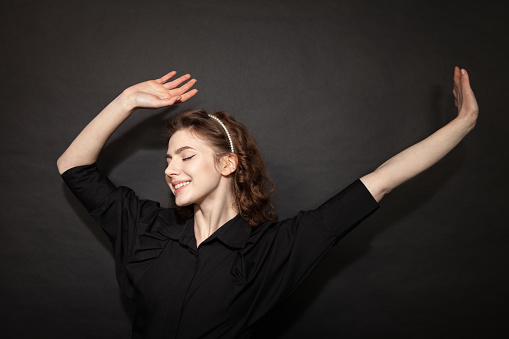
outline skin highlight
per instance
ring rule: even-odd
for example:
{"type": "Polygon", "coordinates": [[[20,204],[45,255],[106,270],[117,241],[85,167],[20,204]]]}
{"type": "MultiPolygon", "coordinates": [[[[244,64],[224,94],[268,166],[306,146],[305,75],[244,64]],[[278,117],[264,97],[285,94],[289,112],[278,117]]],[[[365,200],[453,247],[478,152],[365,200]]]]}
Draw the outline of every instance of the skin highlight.
{"type": "Polygon", "coordinates": [[[198,245],[218,229],[223,224],[238,214],[232,189],[232,179],[231,175],[236,169],[235,157],[227,155],[217,159],[215,150],[202,138],[198,137],[187,128],[174,133],[168,143],[167,161],[168,165],[165,171],[166,180],[175,197],[175,201],[178,206],[185,206],[193,204],[195,223],[195,235],[198,245]],[[177,190],[174,185],[183,182],[190,182],[185,186],[181,187],[177,190]]]}
{"type": "MultiPolygon", "coordinates": [[[[236,206],[246,206],[247,219],[253,227],[276,217],[267,190],[258,191],[256,195],[249,195],[253,186],[248,186],[261,176],[263,184],[269,182],[261,156],[257,157],[259,164],[256,168],[248,165],[255,159],[246,153],[240,160],[235,154],[225,152],[219,159],[219,170],[211,165],[216,163],[211,146],[202,149],[202,154],[209,154],[208,160],[202,159],[197,169],[175,166],[176,150],[188,144],[170,145],[178,139],[170,139],[168,152],[170,159],[167,176],[171,178],[179,176],[182,169],[192,174],[191,183],[176,194],[185,193],[179,199],[180,203],[194,204],[195,214],[195,232],[198,245],[223,224],[237,214],[236,206]],[[232,201],[231,174],[237,175],[241,170],[247,174],[235,182],[236,187],[234,191],[246,193],[239,199],[232,201]],[[205,168],[209,168],[212,182],[207,184],[202,178],[205,168]],[[204,188],[197,188],[193,180],[203,182],[204,188]],[[261,219],[257,217],[264,212],[263,208],[270,210],[261,219]],[[255,199],[260,203],[252,204],[255,199]],[[250,167],[251,173],[245,170],[250,167]]],[[[187,74],[171,81],[177,72],[172,71],[158,79],[146,81],[132,86],[126,89],[94,118],[75,139],[57,161],[57,167],[61,174],[71,168],[95,163],[104,145],[116,129],[132,114],[139,108],[153,109],[170,106],[187,101],[198,92],[193,87],[197,81],[187,74]]],[[[378,203],[389,192],[404,182],[432,166],[456,146],[476,125],[479,109],[475,96],[470,86],[469,76],[466,70],[455,67],[453,80],[454,86],[453,93],[458,113],[456,118],[424,140],[408,148],[386,161],[374,171],[365,175],[360,179],[378,203]]],[[[231,120],[229,129],[234,141],[236,135],[233,126],[234,120],[227,115],[223,114],[219,117],[224,124],[227,119],[231,120]]],[[[198,142],[187,135],[185,141],[198,142]]],[[[248,146],[246,150],[258,150],[253,146],[248,146]]],[[[198,154],[186,161],[192,162],[198,154]]],[[[245,128],[238,123],[235,128],[245,128]]],[[[181,174],[180,181],[187,177],[181,174]]],[[[250,135],[246,132],[242,132],[244,136],[250,135]]],[[[202,147],[207,143],[202,140],[202,147]]],[[[255,144],[251,140],[247,144],[255,144]]],[[[180,158],[183,164],[185,158],[180,158]]],[[[178,129],[175,134],[182,132],[178,129]]],[[[204,112],[199,113],[207,117],[204,112]]],[[[171,188],[172,178],[169,183],[171,188]]]]}

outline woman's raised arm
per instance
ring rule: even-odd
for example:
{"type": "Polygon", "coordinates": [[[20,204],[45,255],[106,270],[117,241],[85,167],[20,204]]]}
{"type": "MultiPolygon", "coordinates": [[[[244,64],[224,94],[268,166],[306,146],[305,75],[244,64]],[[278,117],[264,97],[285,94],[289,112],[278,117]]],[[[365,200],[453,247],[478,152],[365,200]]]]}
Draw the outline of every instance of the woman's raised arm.
{"type": "Polygon", "coordinates": [[[57,165],[58,169],[61,174],[70,168],[82,165],[87,165],[95,163],[102,149],[109,138],[118,127],[138,108],[143,108],[154,109],[163,107],[186,101],[197,93],[196,89],[191,89],[196,81],[188,74],[182,76],[172,81],[166,82],[177,73],[173,71],[158,79],[146,81],[130,87],[125,90],[96,116],[83,130],[60,157],[57,161],[57,165]]]}
{"type": "Polygon", "coordinates": [[[401,152],[384,163],[373,172],[368,174],[360,179],[378,202],[384,197],[383,196],[404,182],[420,173],[430,167],[437,162],[457,145],[475,126],[479,110],[477,102],[473,92],[470,86],[469,78],[467,72],[456,67],[454,73],[454,88],[453,92],[455,99],[455,103],[458,108],[458,115],[456,118],[427,138],[401,152]]]}

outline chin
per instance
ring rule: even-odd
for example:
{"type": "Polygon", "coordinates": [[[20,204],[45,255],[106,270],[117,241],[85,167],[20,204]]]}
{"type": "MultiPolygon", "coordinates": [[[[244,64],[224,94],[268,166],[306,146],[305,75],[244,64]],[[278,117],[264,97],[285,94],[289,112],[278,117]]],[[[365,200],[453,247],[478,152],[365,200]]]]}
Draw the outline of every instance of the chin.
{"type": "Polygon", "coordinates": [[[179,201],[179,199],[175,199],[175,205],[180,207],[184,207],[192,205],[194,203],[187,201],[179,201]]]}

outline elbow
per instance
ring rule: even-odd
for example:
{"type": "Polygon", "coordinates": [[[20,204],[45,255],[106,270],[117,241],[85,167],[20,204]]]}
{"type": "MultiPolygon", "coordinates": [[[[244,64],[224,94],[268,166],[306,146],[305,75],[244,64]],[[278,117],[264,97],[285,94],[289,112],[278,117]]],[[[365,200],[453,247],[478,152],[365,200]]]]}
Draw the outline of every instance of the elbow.
{"type": "Polygon", "coordinates": [[[57,166],[57,168],[60,174],[62,174],[68,169],[72,167],[69,163],[70,162],[66,159],[65,155],[61,155],[57,160],[56,164],[57,166]]]}
{"type": "Polygon", "coordinates": [[[80,158],[77,158],[71,154],[63,153],[57,160],[57,167],[60,174],[62,174],[68,170],[75,167],[84,165],[88,165],[93,164],[96,160],[92,160],[86,161],[80,158]]]}
{"type": "Polygon", "coordinates": [[[57,160],[56,162],[57,168],[60,174],[62,174],[63,173],[62,168],[63,170],[62,160],[62,156],[60,156],[57,160]]]}

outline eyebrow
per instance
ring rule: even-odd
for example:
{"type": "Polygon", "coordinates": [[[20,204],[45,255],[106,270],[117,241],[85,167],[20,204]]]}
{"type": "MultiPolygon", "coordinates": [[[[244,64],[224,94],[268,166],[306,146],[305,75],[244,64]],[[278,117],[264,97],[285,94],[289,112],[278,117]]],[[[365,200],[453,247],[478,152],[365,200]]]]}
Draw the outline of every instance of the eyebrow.
{"type": "MultiPolygon", "coordinates": [[[[187,149],[191,149],[195,150],[195,149],[189,146],[185,146],[178,148],[175,152],[175,154],[179,154],[183,151],[187,149]]],[[[166,154],[165,158],[167,159],[170,158],[170,159],[172,158],[170,154],[166,154]]]]}

